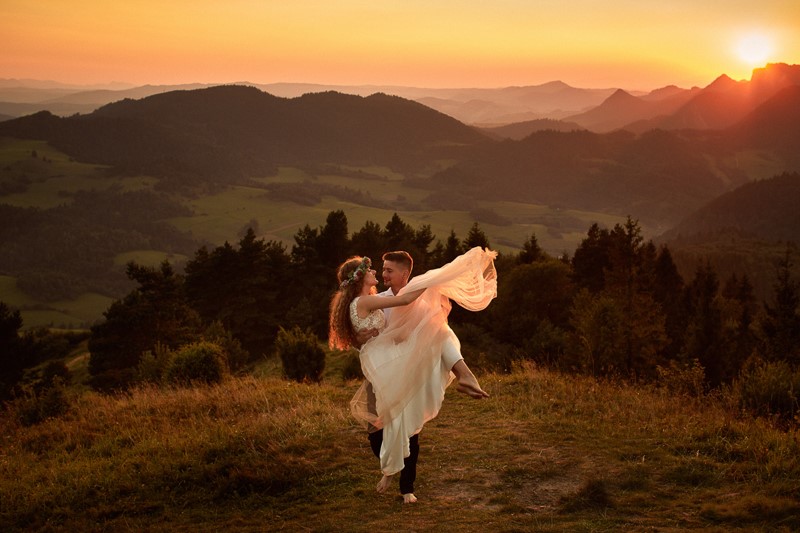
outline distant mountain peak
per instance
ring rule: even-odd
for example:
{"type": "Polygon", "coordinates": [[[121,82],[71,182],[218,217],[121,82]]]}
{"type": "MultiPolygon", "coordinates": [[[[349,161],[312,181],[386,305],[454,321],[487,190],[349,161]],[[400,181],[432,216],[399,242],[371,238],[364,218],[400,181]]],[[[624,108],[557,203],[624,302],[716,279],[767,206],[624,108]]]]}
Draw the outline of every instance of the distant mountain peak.
{"type": "Polygon", "coordinates": [[[726,91],[731,90],[738,86],[740,82],[735,81],[726,74],[722,74],[711,83],[704,88],[708,91],[726,91]]]}
{"type": "Polygon", "coordinates": [[[774,91],[790,85],[800,85],[800,65],[790,65],[783,63],[771,63],[762,68],[753,69],[751,80],[752,85],[758,90],[774,91]]]}
{"type": "Polygon", "coordinates": [[[632,95],[626,91],[622,89],[617,89],[606,101],[606,103],[610,102],[619,101],[628,102],[634,100],[638,100],[638,98],[632,95]]]}
{"type": "Polygon", "coordinates": [[[650,92],[647,96],[648,99],[656,100],[670,97],[679,94],[686,92],[686,89],[681,88],[676,85],[672,84],[654,90],[650,92]]]}

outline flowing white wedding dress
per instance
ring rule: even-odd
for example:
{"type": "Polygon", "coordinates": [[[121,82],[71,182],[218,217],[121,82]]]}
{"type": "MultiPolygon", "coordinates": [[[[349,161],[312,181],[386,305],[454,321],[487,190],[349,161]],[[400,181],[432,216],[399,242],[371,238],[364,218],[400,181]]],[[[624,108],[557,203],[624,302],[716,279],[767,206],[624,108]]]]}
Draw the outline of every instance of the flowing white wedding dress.
{"type": "MultiPolygon", "coordinates": [[[[383,429],[383,442],[380,453],[381,469],[386,476],[394,474],[403,469],[403,459],[409,455],[409,438],[420,431],[426,422],[437,416],[452,375],[441,359],[444,342],[450,341],[459,346],[458,340],[447,325],[447,317],[451,308],[451,299],[466,309],[477,311],[485,308],[497,294],[497,277],[493,262],[497,252],[475,247],[441,268],[431,270],[411,280],[398,294],[425,288],[423,294],[409,305],[393,308],[390,321],[378,335],[363,345],[360,351],[361,366],[366,380],[351,401],[351,412],[372,431],[383,429]]],[[[382,311],[376,310],[362,320],[355,312],[356,298],[350,308],[351,319],[356,330],[379,326],[384,321],[382,311]]]]}

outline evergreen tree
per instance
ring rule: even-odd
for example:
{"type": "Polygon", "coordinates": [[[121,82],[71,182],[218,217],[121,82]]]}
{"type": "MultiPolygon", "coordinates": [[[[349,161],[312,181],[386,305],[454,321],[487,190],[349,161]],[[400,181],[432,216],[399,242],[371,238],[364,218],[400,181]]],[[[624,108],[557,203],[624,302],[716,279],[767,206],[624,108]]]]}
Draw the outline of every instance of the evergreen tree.
{"type": "Polygon", "coordinates": [[[292,248],[291,253],[292,262],[296,265],[300,265],[308,267],[319,264],[320,259],[318,249],[319,233],[319,229],[313,229],[307,224],[297,232],[294,237],[295,243],[292,248]]]}
{"type": "Polygon", "coordinates": [[[653,298],[653,288],[655,277],[655,247],[650,243],[644,243],[639,223],[628,217],[624,225],[616,225],[609,235],[608,265],[604,273],[604,293],[614,299],[622,313],[623,325],[620,330],[623,337],[623,359],[616,367],[636,376],[655,377],[657,364],[661,363],[660,356],[666,345],[666,337],[664,331],[664,317],[660,307],[653,298]]]}
{"type": "Polygon", "coordinates": [[[381,226],[373,221],[366,221],[362,228],[352,234],[350,241],[350,247],[354,255],[361,255],[370,257],[376,267],[379,260],[384,252],[389,250],[388,245],[381,226]]]}
{"type": "Polygon", "coordinates": [[[735,273],[729,277],[722,291],[723,335],[727,348],[728,356],[725,361],[726,362],[725,373],[726,379],[730,379],[738,375],[746,360],[752,353],[755,346],[755,338],[752,328],[756,307],[753,288],[746,274],[740,280],[735,273]]]}
{"type": "Polygon", "coordinates": [[[478,222],[474,222],[469,231],[462,245],[462,252],[465,252],[475,247],[490,248],[489,240],[485,234],[480,228],[478,222]]]}
{"type": "Polygon", "coordinates": [[[592,294],[586,289],[582,289],[575,298],[572,306],[570,322],[575,340],[573,352],[577,357],[576,366],[584,372],[597,377],[618,374],[621,370],[627,375],[627,370],[619,366],[623,362],[620,356],[625,350],[625,339],[623,333],[623,311],[614,299],[602,293],[592,294]]]}
{"type": "Polygon", "coordinates": [[[105,321],[92,327],[92,335],[89,342],[90,359],[89,366],[93,386],[102,390],[126,388],[135,378],[137,366],[143,353],[160,345],[172,349],[198,339],[200,334],[200,320],[198,314],[189,306],[183,290],[183,277],[175,273],[169,262],[164,261],[159,268],[144,267],[132,262],[127,264],[127,275],[132,280],[138,282],[139,286],[122,299],[114,302],[105,313],[105,321]]]}
{"type": "Polygon", "coordinates": [[[724,360],[724,354],[722,330],[722,318],[718,296],[719,282],[716,274],[709,264],[699,266],[693,281],[686,290],[687,309],[689,318],[684,349],[684,357],[687,362],[696,358],[705,369],[707,381],[713,386],[719,385],[726,379],[725,370],[727,364],[724,360]]]}
{"type": "Polygon", "coordinates": [[[682,351],[687,321],[683,298],[684,282],[676,267],[669,250],[665,245],[659,249],[654,266],[653,299],[660,305],[665,317],[665,333],[667,337],[667,344],[664,351],[665,355],[668,359],[674,359],[682,351]]]}
{"type": "Polygon", "coordinates": [[[765,355],[773,360],[785,360],[795,368],[800,367],[800,315],[797,310],[800,302],[800,283],[792,278],[791,269],[793,265],[791,259],[791,251],[788,247],[784,256],[779,262],[774,287],[774,301],[772,305],[765,304],[765,314],[762,325],[765,355]]]}
{"type": "Polygon", "coordinates": [[[587,233],[587,237],[580,243],[573,256],[572,260],[573,276],[578,287],[583,287],[595,293],[601,291],[605,286],[605,273],[610,265],[609,251],[610,252],[609,244],[610,235],[608,230],[601,229],[597,223],[593,223],[587,233]]]}
{"type": "Polygon", "coordinates": [[[426,272],[430,267],[432,251],[428,249],[435,238],[432,232],[430,224],[426,224],[419,227],[415,232],[413,242],[415,249],[416,256],[414,256],[414,271],[416,275],[426,272]]]}
{"type": "Polygon", "coordinates": [[[331,211],[326,218],[326,222],[319,232],[319,236],[316,243],[317,254],[322,265],[329,268],[337,268],[350,254],[350,243],[348,233],[348,223],[347,218],[342,210],[331,211]]]}
{"type": "Polygon", "coordinates": [[[456,258],[461,253],[462,245],[460,240],[453,229],[452,229],[446,240],[443,253],[439,264],[435,266],[440,266],[450,262],[456,258]]]}
{"type": "Polygon", "coordinates": [[[414,257],[420,255],[415,244],[415,232],[411,226],[403,221],[395,212],[385,227],[384,235],[389,251],[404,250],[410,253],[414,257]]]}
{"type": "Polygon", "coordinates": [[[540,260],[544,259],[545,255],[539,244],[535,234],[531,234],[523,245],[522,251],[518,254],[519,262],[525,264],[530,264],[540,260]]]}
{"type": "MultiPolygon", "coordinates": [[[[288,311],[298,300],[293,290],[309,281],[298,275],[295,283],[289,283],[290,259],[283,244],[256,238],[254,231],[250,228],[235,250],[228,242],[209,253],[202,248],[186,266],[186,291],[190,304],[198,310],[206,326],[218,320],[241,344],[253,359],[270,352],[273,340],[288,311]]],[[[317,263],[302,264],[298,268],[322,272],[326,269],[317,263]]],[[[312,249],[306,249],[309,256],[312,249]]]]}

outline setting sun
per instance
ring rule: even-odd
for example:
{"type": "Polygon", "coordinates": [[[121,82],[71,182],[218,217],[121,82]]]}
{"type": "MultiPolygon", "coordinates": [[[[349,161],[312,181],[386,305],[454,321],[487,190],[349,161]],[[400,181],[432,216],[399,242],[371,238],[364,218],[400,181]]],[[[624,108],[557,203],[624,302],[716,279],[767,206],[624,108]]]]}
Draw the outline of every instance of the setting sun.
{"type": "Polygon", "coordinates": [[[762,65],[769,61],[774,51],[774,46],[771,38],[761,33],[751,33],[740,38],[736,45],[736,51],[739,58],[749,66],[753,67],[762,65]]]}

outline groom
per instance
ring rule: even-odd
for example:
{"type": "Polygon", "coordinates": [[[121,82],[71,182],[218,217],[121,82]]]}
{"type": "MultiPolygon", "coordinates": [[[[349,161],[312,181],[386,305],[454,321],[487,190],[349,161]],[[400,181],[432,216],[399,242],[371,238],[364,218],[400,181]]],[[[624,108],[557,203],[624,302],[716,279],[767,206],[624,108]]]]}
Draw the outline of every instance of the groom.
{"type": "MultiPolygon", "coordinates": [[[[457,382],[456,390],[477,399],[485,398],[489,396],[480,386],[477,380],[463,359],[456,345],[451,339],[444,343],[442,358],[443,364],[455,374],[457,382]]],[[[383,296],[395,295],[408,283],[413,267],[413,258],[405,251],[386,252],[382,257],[383,263],[382,273],[383,283],[388,289],[378,295],[383,296]]],[[[416,465],[419,451],[418,434],[414,434],[409,440],[410,446],[410,455],[404,459],[404,467],[400,473],[400,490],[405,503],[413,503],[417,501],[414,493],[414,482],[416,478],[416,465]]],[[[383,431],[379,430],[369,433],[369,439],[372,450],[376,457],[380,458],[380,452],[383,440],[383,431]]],[[[360,333],[358,340],[362,344],[378,333],[375,329],[360,333]]],[[[384,477],[378,487],[378,492],[385,492],[392,477],[384,477]]],[[[391,318],[391,308],[386,308],[384,312],[387,324],[391,318]]],[[[451,335],[455,338],[455,334],[450,330],[451,335]]]]}

